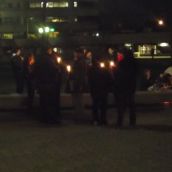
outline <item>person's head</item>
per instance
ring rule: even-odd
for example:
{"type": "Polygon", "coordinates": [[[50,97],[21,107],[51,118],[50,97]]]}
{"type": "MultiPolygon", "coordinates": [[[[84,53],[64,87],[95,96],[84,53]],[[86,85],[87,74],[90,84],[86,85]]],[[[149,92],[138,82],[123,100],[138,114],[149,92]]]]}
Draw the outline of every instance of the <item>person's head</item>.
{"type": "Polygon", "coordinates": [[[79,48],[78,48],[74,50],[74,58],[77,59],[83,56],[83,49],[79,48]]]}
{"type": "Polygon", "coordinates": [[[15,52],[17,56],[21,55],[21,49],[20,48],[16,48],[15,52]]]}
{"type": "Polygon", "coordinates": [[[47,50],[47,52],[50,56],[53,52],[53,51],[52,47],[48,47],[47,50]]]}
{"type": "Polygon", "coordinates": [[[108,54],[113,55],[114,53],[114,49],[111,47],[109,47],[108,50],[108,54]]]}
{"type": "Polygon", "coordinates": [[[150,77],[151,79],[152,74],[151,70],[148,68],[144,70],[144,76],[149,79],[150,77]]]}
{"type": "Polygon", "coordinates": [[[93,55],[91,50],[90,50],[88,51],[87,51],[85,56],[87,60],[88,59],[92,59],[92,57],[93,55]]]}
{"type": "Polygon", "coordinates": [[[124,56],[124,58],[134,58],[134,55],[132,50],[128,48],[123,48],[122,52],[124,56]]]}

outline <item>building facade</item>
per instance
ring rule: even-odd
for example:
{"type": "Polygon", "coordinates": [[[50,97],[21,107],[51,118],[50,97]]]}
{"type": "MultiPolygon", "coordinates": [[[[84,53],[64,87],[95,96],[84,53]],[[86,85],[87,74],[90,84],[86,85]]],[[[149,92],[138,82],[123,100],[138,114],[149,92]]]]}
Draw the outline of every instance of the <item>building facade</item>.
{"type": "Polygon", "coordinates": [[[0,4],[0,40],[34,39],[38,39],[44,35],[50,39],[58,39],[59,35],[82,35],[86,32],[90,32],[91,33],[98,30],[99,14],[99,0],[21,0],[3,0],[3,3],[0,4]]]}
{"type": "MultiPolygon", "coordinates": [[[[0,46],[12,46],[15,44],[24,46],[23,45],[31,44],[40,42],[47,41],[53,45],[64,46],[68,47],[75,46],[93,46],[124,45],[133,48],[138,56],[150,55],[153,49],[157,55],[164,53],[165,54],[169,54],[172,40],[171,32],[162,30],[162,32],[158,31],[158,32],[151,30],[151,28],[145,25],[140,29],[140,25],[136,27],[136,24],[129,22],[130,26],[123,28],[122,19],[118,16],[118,12],[116,7],[116,16],[112,16],[112,13],[105,9],[105,0],[1,0],[0,7],[0,46]],[[166,46],[164,48],[160,45],[166,46]]],[[[139,24],[139,19],[137,19],[137,24],[139,24]]],[[[127,25],[127,22],[123,23],[127,25]]],[[[142,22],[140,22],[141,26],[142,22]]]]}

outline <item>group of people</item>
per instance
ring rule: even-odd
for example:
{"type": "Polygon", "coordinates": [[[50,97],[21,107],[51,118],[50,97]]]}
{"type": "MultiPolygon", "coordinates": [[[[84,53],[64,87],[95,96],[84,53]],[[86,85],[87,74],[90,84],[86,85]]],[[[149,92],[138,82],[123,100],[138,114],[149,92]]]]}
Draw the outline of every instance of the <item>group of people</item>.
{"type": "MultiPolygon", "coordinates": [[[[95,125],[107,125],[108,96],[109,91],[113,93],[115,102],[117,109],[117,118],[116,127],[123,127],[124,114],[128,106],[129,110],[129,125],[134,128],[136,124],[135,101],[134,99],[136,87],[137,73],[137,63],[131,50],[124,48],[116,51],[112,48],[108,48],[106,52],[100,50],[94,51],[88,50],[81,48],[74,49],[72,65],[67,68],[68,71],[67,76],[67,84],[70,85],[70,91],[73,96],[74,105],[76,109],[76,113],[82,113],[82,95],[86,90],[90,93],[92,101],[92,123],[95,125]]],[[[61,85],[65,72],[65,68],[59,59],[59,54],[53,51],[52,47],[45,47],[40,54],[36,56],[33,52],[29,52],[25,58],[22,57],[20,49],[18,49],[12,58],[12,64],[15,75],[17,86],[16,91],[22,94],[24,79],[26,80],[28,91],[28,107],[31,108],[35,90],[36,90],[39,95],[41,115],[41,119],[45,122],[56,123],[61,123],[60,106],[60,95],[61,85]]]]}

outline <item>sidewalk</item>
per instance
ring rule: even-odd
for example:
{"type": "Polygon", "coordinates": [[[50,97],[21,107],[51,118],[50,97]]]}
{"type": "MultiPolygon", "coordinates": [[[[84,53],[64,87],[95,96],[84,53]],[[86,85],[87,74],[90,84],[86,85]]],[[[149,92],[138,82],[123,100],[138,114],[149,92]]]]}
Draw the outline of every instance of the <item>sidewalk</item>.
{"type": "MultiPolygon", "coordinates": [[[[139,128],[134,130],[125,128],[126,129],[117,130],[112,127],[96,127],[83,122],[81,123],[64,123],[61,127],[55,126],[48,126],[37,121],[23,116],[23,112],[13,112],[9,113],[5,112],[0,112],[0,160],[0,171],[5,172],[116,172],[172,172],[172,166],[171,162],[172,156],[172,118],[171,111],[166,111],[162,111],[142,112],[137,114],[137,123],[139,128]]],[[[115,119],[113,112],[108,113],[115,119]]],[[[65,117],[67,112],[62,112],[65,117]]],[[[69,115],[72,115],[70,110],[69,115]]]]}

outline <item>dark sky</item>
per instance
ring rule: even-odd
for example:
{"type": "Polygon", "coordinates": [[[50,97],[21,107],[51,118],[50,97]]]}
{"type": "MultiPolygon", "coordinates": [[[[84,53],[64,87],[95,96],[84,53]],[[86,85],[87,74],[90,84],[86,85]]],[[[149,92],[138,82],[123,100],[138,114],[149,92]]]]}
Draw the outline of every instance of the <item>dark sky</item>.
{"type": "Polygon", "coordinates": [[[102,8],[103,13],[108,16],[110,16],[109,19],[109,20],[118,21],[127,21],[132,23],[132,21],[150,20],[154,20],[156,18],[164,18],[164,19],[167,23],[171,23],[172,21],[171,19],[172,15],[172,0],[104,0],[104,5],[102,8]]]}

